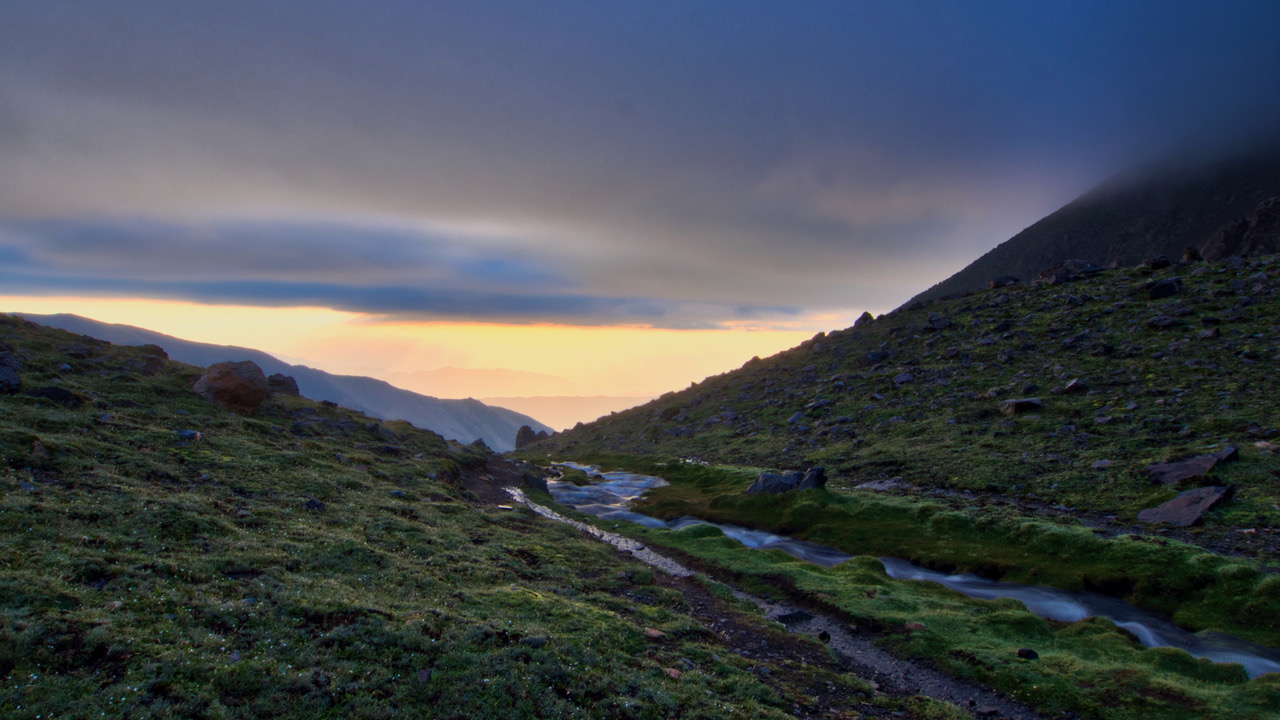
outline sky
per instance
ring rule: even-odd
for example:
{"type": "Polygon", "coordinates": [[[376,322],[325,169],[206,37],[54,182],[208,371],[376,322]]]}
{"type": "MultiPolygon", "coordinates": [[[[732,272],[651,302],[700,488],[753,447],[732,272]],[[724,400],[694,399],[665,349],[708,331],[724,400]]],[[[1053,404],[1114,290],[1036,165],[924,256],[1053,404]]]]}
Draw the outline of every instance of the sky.
{"type": "Polygon", "coordinates": [[[655,395],[851,324],[862,311],[886,312],[1103,180],[1138,163],[1228,147],[1280,129],[1280,4],[1273,2],[978,1],[686,2],[291,1],[45,0],[0,4],[0,309],[75,313],[205,341],[250,345],[324,369],[382,376],[448,367],[523,370],[571,380],[587,395],[655,395]]]}

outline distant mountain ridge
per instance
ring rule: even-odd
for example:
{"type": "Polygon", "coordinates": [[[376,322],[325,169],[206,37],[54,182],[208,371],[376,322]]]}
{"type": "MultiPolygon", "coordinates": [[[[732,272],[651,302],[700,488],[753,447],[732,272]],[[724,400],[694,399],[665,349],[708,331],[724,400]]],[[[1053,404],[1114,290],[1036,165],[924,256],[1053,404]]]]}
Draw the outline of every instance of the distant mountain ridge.
{"type": "MultiPolygon", "coordinates": [[[[950,277],[913,297],[906,305],[986,288],[994,277],[1010,274],[1025,283],[1036,279],[1040,271],[1068,259],[1082,259],[1104,267],[1135,265],[1152,256],[1165,255],[1177,261],[1187,247],[1216,250],[1205,255],[1207,259],[1219,259],[1237,249],[1218,241],[1264,209],[1268,199],[1280,197],[1280,148],[1230,160],[1190,167],[1145,169],[1126,173],[1104,183],[1012,237],[950,277]]],[[[1273,230],[1261,244],[1254,231],[1251,245],[1241,245],[1239,250],[1251,255],[1280,252],[1280,235],[1273,230]]]]}
{"type": "Polygon", "coordinates": [[[429,397],[396,387],[384,381],[368,377],[337,375],[306,366],[287,363],[259,350],[191,341],[128,325],[104,323],[72,314],[43,315],[16,313],[32,322],[90,336],[121,345],[153,344],[164,348],[171,359],[200,366],[226,361],[252,360],[268,375],[280,373],[294,377],[303,396],[316,400],[325,400],[384,419],[401,419],[450,439],[468,443],[481,438],[493,451],[512,451],[517,431],[523,425],[551,433],[551,428],[533,418],[505,408],[490,406],[473,399],[458,400],[429,397]]]}

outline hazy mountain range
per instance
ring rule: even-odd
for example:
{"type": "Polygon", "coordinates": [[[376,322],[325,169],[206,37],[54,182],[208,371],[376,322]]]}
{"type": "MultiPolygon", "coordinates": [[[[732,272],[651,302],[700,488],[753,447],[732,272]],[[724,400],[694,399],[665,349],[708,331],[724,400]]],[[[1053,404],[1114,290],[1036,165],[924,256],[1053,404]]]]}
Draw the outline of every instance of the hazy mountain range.
{"type": "Polygon", "coordinates": [[[520,426],[528,425],[537,431],[553,432],[552,428],[526,415],[501,407],[494,407],[473,399],[443,399],[422,395],[374,378],[333,374],[306,366],[287,363],[259,350],[189,341],[129,325],[104,323],[72,314],[37,315],[18,313],[33,322],[90,336],[121,345],[153,344],[164,348],[171,359],[199,366],[225,361],[254,361],[267,375],[280,373],[294,377],[303,396],[317,400],[327,400],[383,419],[401,419],[451,439],[469,443],[479,438],[493,450],[504,452],[514,449],[514,439],[520,426]]]}

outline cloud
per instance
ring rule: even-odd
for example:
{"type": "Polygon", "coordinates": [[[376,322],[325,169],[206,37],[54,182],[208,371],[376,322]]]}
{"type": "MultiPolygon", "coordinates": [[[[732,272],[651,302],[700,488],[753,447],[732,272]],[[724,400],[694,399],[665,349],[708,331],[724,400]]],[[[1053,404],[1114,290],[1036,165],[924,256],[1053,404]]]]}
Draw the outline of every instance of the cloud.
{"type": "MultiPolygon", "coordinates": [[[[1276,124],[1280,112],[1280,46],[1272,37],[1280,12],[1275,2],[1167,3],[1154,12],[1146,3],[811,3],[800,10],[787,3],[386,2],[371,10],[347,4],[272,0],[182,3],[141,0],[122,6],[50,0],[0,8],[0,221],[46,243],[18,245],[32,272],[124,282],[245,283],[299,296],[331,288],[361,295],[331,301],[374,306],[377,287],[469,293],[471,307],[488,307],[484,298],[528,298],[532,310],[723,322],[726,307],[892,307],[1129,164],[1189,143],[1211,144],[1276,124]]],[[[443,295],[416,301],[443,312],[452,302],[443,295]]]]}
{"type": "Polygon", "coordinates": [[[0,225],[0,278],[9,289],[22,292],[127,295],[216,303],[273,306],[316,306],[374,315],[388,320],[438,319],[587,324],[641,324],[672,328],[712,328],[726,322],[794,316],[801,311],[795,307],[694,302],[668,298],[591,294],[564,268],[551,267],[549,258],[514,257],[499,243],[468,236],[376,224],[225,221],[190,224],[150,221],[58,221],[16,222],[0,225]]]}

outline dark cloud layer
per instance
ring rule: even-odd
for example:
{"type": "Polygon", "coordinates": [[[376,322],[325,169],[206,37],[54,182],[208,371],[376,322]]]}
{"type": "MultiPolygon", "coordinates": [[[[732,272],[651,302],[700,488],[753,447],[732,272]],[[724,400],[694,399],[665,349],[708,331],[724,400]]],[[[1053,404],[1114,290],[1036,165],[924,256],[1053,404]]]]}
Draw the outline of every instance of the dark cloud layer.
{"type": "Polygon", "coordinates": [[[547,305],[548,315],[611,318],[660,307],[668,322],[696,322],[732,306],[886,308],[911,296],[1120,168],[1171,153],[1227,146],[1280,127],[1279,5],[1273,2],[898,3],[670,2],[223,2],[219,3],[49,1],[0,7],[0,218],[8,238],[0,253],[23,252],[31,283],[73,276],[158,294],[177,264],[205,272],[163,292],[212,300],[243,282],[278,300],[332,292],[327,304],[376,312],[383,306],[430,305],[435,313],[495,317],[505,312],[494,297],[563,298],[577,310],[547,305]],[[376,287],[406,293],[400,304],[353,288],[376,287]],[[433,287],[454,288],[450,302],[414,295],[433,287]]]}

